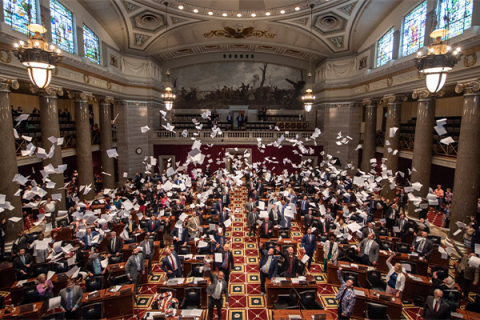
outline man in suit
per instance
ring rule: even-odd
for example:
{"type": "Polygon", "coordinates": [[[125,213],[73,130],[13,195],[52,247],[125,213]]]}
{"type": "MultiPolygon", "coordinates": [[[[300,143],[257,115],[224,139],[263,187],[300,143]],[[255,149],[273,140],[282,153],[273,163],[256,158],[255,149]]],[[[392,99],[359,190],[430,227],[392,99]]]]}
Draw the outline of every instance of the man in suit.
{"type": "Polygon", "coordinates": [[[222,247],[218,247],[215,251],[222,254],[222,261],[215,261],[215,263],[217,270],[222,271],[224,274],[224,278],[228,286],[230,273],[234,268],[234,259],[229,244],[226,244],[222,247]]]}
{"type": "Polygon", "coordinates": [[[104,275],[106,271],[106,268],[103,268],[101,264],[101,260],[105,260],[99,258],[99,253],[94,253],[96,254],[92,254],[89,256],[89,260],[87,263],[87,267],[88,275],[91,277],[97,276],[104,275]]]}
{"type": "Polygon", "coordinates": [[[423,309],[422,316],[425,320],[436,319],[451,319],[451,316],[449,304],[443,300],[443,292],[439,289],[434,290],[434,296],[428,296],[425,305],[423,309]]]}
{"type": "Polygon", "coordinates": [[[405,236],[408,232],[409,227],[407,226],[409,225],[407,220],[405,218],[405,214],[401,213],[399,219],[396,220],[394,227],[397,227],[399,231],[400,232],[396,232],[396,237],[398,237],[402,239],[402,243],[405,236]]]}
{"type": "Polygon", "coordinates": [[[308,213],[309,209],[309,200],[308,202],[307,197],[305,194],[302,201],[300,201],[299,207],[299,211],[301,215],[301,216],[305,216],[308,213]]]}
{"type": "Polygon", "coordinates": [[[198,216],[197,215],[196,211],[192,211],[192,215],[188,220],[187,226],[188,230],[188,235],[189,233],[190,238],[195,238],[200,236],[199,226],[200,227],[201,227],[201,223],[198,216]]]}
{"type": "Polygon", "coordinates": [[[477,287],[480,277],[480,268],[476,268],[471,264],[469,263],[469,259],[474,256],[476,256],[475,253],[463,253],[457,245],[449,239],[447,237],[447,241],[451,243],[461,258],[458,264],[457,268],[456,281],[462,289],[464,295],[464,299],[468,301],[468,297],[470,290],[470,283],[477,287]]]}
{"type": "Polygon", "coordinates": [[[137,294],[138,290],[138,285],[142,275],[143,274],[145,273],[145,269],[143,255],[139,254],[139,250],[138,247],[134,249],[133,250],[132,255],[130,256],[125,265],[125,271],[128,277],[132,282],[135,286],[135,294],[137,294]]]}
{"type": "MultiPolygon", "coordinates": [[[[307,214],[304,217],[303,226],[304,224],[304,230],[308,230],[309,228],[314,226],[315,222],[315,219],[312,214],[312,210],[309,210],[307,214]]],[[[318,232],[316,229],[315,231],[318,233],[318,232]]]]}
{"type": "Polygon", "coordinates": [[[424,218],[420,218],[419,222],[414,224],[414,228],[413,228],[415,233],[419,233],[419,231],[425,231],[428,235],[430,232],[430,227],[429,229],[430,223],[429,225],[428,219],[426,222],[424,218]],[[420,225],[421,224],[423,225],[420,225]]]}
{"type": "Polygon", "coordinates": [[[427,232],[423,231],[421,233],[421,240],[420,238],[417,242],[417,239],[414,240],[412,245],[415,253],[416,252],[421,257],[428,258],[429,256],[433,251],[433,243],[431,240],[427,239],[427,232]]]}
{"type": "Polygon", "coordinates": [[[223,210],[223,209],[225,206],[225,204],[223,203],[221,198],[220,198],[217,203],[215,208],[216,212],[217,215],[221,215],[220,214],[223,210]]]}
{"type": "Polygon", "coordinates": [[[257,207],[255,202],[253,202],[252,197],[251,199],[250,197],[248,202],[246,202],[245,206],[245,210],[247,214],[247,217],[249,213],[253,211],[257,211],[256,210],[257,207]]]}
{"type": "Polygon", "coordinates": [[[274,248],[270,248],[267,252],[267,250],[260,251],[262,252],[262,257],[259,264],[258,268],[260,272],[261,286],[261,295],[264,296],[266,291],[265,286],[265,279],[268,278],[273,281],[274,281],[277,275],[278,269],[278,259],[274,255],[274,248]]]}
{"type": "Polygon", "coordinates": [[[355,304],[356,298],[353,285],[354,284],[352,280],[347,280],[346,282],[343,280],[341,272],[343,268],[340,267],[337,271],[337,275],[339,280],[342,285],[339,290],[335,298],[338,302],[338,320],[349,320],[353,310],[355,304]]]}
{"type": "Polygon", "coordinates": [[[299,269],[298,267],[299,261],[298,257],[294,253],[293,247],[289,246],[287,249],[287,253],[281,251],[279,246],[277,245],[275,249],[274,255],[281,255],[283,258],[282,266],[283,272],[280,276],[286,277],[295,278],[299,276],[299,269]]]}
{"type": "Polygon", "coordinates": [[[92,231],[91,227],[86,229],[86,234],[79,239],[80,244],[84,246],[84,250],[89,250],[93,247],[97,247],[98,245],[101,241],[101,235],[99,238],[97,242],[95,243],[93,243],[93,238],[100,234],[96,231],[92,231]]]}
{"type": "Polygon", "coordinates": [[[231,130],[232,126],[233,119],[230,113],[229,112],[226,118],[227,122],[227,128],[225,129],[230,130],[231,130]]]}
{"type": "Polygon", "coordinates": [[[378,228],[374,227],[372,222],[368,222],[366,226],[362,229],[363,239],[368,238],[368,235],[372,233],[374,234],[374,239],[378,244],[380,240],[378,228]]]}
{"type": "Polygon", "coordinates": [[[319,236],[328,236],[328,235],[330,231],[330,224],[326,219],[322,218],[321,219],[315,220],[314,224],[311,226],[316,228],[315,233],[319,236]]]}
{"type": "Polygon", "coordinates": [[[166,257],[162,259],[161,268],[166,274],[169,280],[170,279],[177,277],[182,277],[182,272],[181,268],[182,268],[181,262],[176,252],[167,247],[168,248],[165,248],[166,257]]]}
{"type": "Polygon", "coordinates": [[[176,227],[171,231],[170,236],[172,237],[175,250],[178,252],[179,247],[182,246],[186,246],[187,242],[187,237],[188,233],[186,228],[182,225],[178,227],[176,227]]]}
{"type": "Polygon", "coordinates": [[[293,182],[297,185],[299,182],[301,177],[300,176],[298,173],[298,171],[295,171],[294,175],[293,173],[291,177],[292,182],[293,182]]]}
{"type": "Polygon", "coordinates": [[[251,197],[253,193],[254,190],[256,190],[256,185],[254,180],[252,179],[251,178],[249,182],[248,180],[247,186],[248,192],[249,197],[251,197]]]}
{"type": "Polygon", "coordinates": [[[270,210],[269,215],[269,219],[272,221],[273,225],[277,225],[280,224],[281,219],[281,215],[279,214],[277,206],[274,204],[272,204],[270,210]]]}
{"type": "Polygon", "coordinates": [[[150,221],[147,222],[147,226],[146,229],[147,233],[146,236],[150,236],[151,235],[156,236],[156,233],[159,231],[160,227],[160,222],[157,220],[155,215],[152,215],[150,221]]]}
{"type": "Polygon", "coordinates": [[[389,207],[387,209],[385,215],[387,228],[391,231],[392,231],[392,229],[398,216],[398,213],[395,202],[389,207]]]}
{"type": "Polygon", "coordinates": [[[308,264],[308,268],[312,267],[311,266],[311,262],[314,256],[316,256],[316,241],[315,237],[311,232],[312,228],[308,228],[307,230],[307,234],[303,236],[301,243],[305,251],[305,254],[309,256],[308,264]]]}
{"type": "MultiPolygon", "coordinates": [[[[220,320],[222,319],[222,294],[225,294],[225,306],[227,307],[229,306],[228,285],[224,278],[224,274],[223,271],[219,271],[215,276],[212,272],[209,272],[210,276],[211,284],[207,287],[206,291],[209,296],[208,306],[208,310],[209,320],[213,320],[214,314],[214,308],[218,309],[217,310],[217,319],[220,320]]],[[[210,266],[208,262],[204,262],[205,270],[210,270],[210,266]]]]}
{"type": "Polygon", "coordinates": [[[130,239],[134,233],[143,231],[137,225],[136,221],[132,220],[132,216],[130,214],[127,221],[124,221],[125,227],[126,231],[127,230],[129,237],[130,239]]]}
{"type": "Polygon", "coordinates": [[[379,245],[378,243],[374,241],[374,234],[370,233],[367,238],[364,239],[360,242],[359,247],[357,250],[359,252],[359,256],[362,260],[362,264],[374,266],[376,266],[378,260],[379,254],[379,245]]]}
{"type": "Polygon", "coordinates": [[[272,220],[271,222],[267,216],[266,218],[265,216],[264,221],[260,227],[260,238],[271,238],[273,234],[273,225],[272,220]]]}
{"type": "Polygon", "coordinates": [[[230,198],[228,194],[224,191],[223,190],[221,198],[223,203],[226,207],[228,207],[230,203],[230,198]]]}
{"type": "Polygon", "coordinates": [[[64,315],[66,320],[75,319],[79,319],[80,317],[79,311],[82,304],[83,295],[83,291],[79,285],[74,285],[74,279],[66,279],[66,287],[59,291],[59,295],[61,298],[61,303],[60,307],[61,311],[65,313],[64,315]]]}
{"type": "Polygon", "coordinates": [[[229,212],[228,212],[226,207],[223,207],[223,210],[219,213],[218,218],[218,225],[224,227],[224,222],[229,219],[229,212]]]}
{"type": "Polygon", "coordinates": [[[247,224],[249,228],[249,232],[248,235],[249,237],[254,236],[256,236],[257,222],[258,218],[259,220],[259,214],[255,211],[257,210],[252,210],[254,211],[249,212],[247,216],[247,224]]]}
{"type": "Polygon", "coordinates": [[[139,247],[142,248],[142,252],[143,260],[148,259],[148,274],[152,276],[152,263],[155,250],[155,247],[153,237],[150,237],[146,236],[144,240],[140,242],[139,247]]]}
{"type": "Polygon", "coordinates": [[[263,197],[264,191],[264,186],[262,182],[262,180],[258,180],[258,184],[256,188],[257,192],[257,194],[259,197],[263,197]]]}
{"type": "Polygon", "coordinates": [[[13,268],[16,272],[17,276],[17,280],[22,280],[29,279],[31,276],[33,260],[32,256],[28,253],[25,253],[25,249],[21,248],[18,253],[18,254],[13,260],[13,268]]]}
{"type": "Polygon", "coordinates": [[[115,231],[113,231],[109,234],[112,236],[108,239],[107,243],[107,247],[108,257],[113,256],[111,255],[119,256],[122,250],[123,244],[123,240],[122,238],[117,236],[115,231]]]}
{"type": "Polygon", "coordinates": [[[251,197],[254,203],[256,203],[257,206],[259,203],[259,196],[257,192],[257,190],[253,190],[253,193],[252,191],[251,197]]]}

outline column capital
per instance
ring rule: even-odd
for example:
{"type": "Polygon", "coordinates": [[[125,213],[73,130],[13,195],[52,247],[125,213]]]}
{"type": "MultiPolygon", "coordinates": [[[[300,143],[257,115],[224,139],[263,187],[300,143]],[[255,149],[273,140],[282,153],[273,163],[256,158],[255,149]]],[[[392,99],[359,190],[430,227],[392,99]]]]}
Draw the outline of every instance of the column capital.
{"type": "Polygon", "coordinates": [[[19,83],[17,79],[13,79],[9,77],[1,75],[0,76],[0,91],[10,91],[10,87],[11,88],[15,90],[19,89],[19,83]]]}
{"type": "Polygon", "coordinates": [[[41,89],[40,89],[32,84],[30,86],[30,91],[34,94],[38,94],[41,96],[63,96],[64,92],[62,87],[49,86],[45,88],[41,89]]]}
{"type": "Polygon", "coordinates": [[[104,97],[99,97],[99,104],[110,104],[114,102],[114,97],[110,96],[102,96],[104,97]]]}
{"type": "Polygon", "coordinates": [[[473,79],[462,82],[460,82],[456,85],[455,90],[456,93],[461,93],[464,91],[466,94],[471,93],[478,92],[480,89],[480,79],[473,79]]]}
{"type": "Polygon", "coordinates": [[[126,100],[121,100],[121,99],[119,100],[115,99],[114,102],[115,105],[125,105],[127,104],[126,100]]]}
{"type": "Polygon", "coordinates": [[[83,91],[81,92],[71,92],[67,90],[67,97],[70,99],[74,99],[78,101],[96,101],[96,99],[94,95],[90,92],[83,91]]]}
{"type": "Polygon", "coordinates": [[[432,93],[426,89],[425,88],[423,89],[418,89],[413,91],[412,96],[413,99],[431,99],[436,98],[434,97],[440,98],[444,96],[445,92],[443,89],[436,93],[432,93]]]}
{"type": "Polygon", "coordinates": [[[374,98],[365,98],[367,99],[363,99],[362,104],[365,106],[376,106],[380,101],[380,99],[374,98]]]}
{"type": "Polygon", "coordinates": [[[381,99],[382,103],[389,103],[387,104],[399,103],[404,102],[408,100],[408,96],[406,95],[386,95],[381,99]]]}

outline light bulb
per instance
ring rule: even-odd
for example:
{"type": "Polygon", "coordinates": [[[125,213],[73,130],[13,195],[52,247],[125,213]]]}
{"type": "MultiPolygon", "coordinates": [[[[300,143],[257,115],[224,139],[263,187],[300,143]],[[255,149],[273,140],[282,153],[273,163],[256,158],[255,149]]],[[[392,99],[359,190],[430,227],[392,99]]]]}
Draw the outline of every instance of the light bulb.
{"type": "Polygon", "coordinates": [[[222,16],[226,17],[227,15],[227,13],[223,13],[222,16]]]}
{"type": "Polygon", "coordinates": [[[238,12],[237,17],[241,17],[243,16],[239,13],[238,12]]]}
{"type": "Polygon", "coordinates": [[[208,15],[213,15],[213,13],[214,12],[210,11],[209,10],[208,15]]]}
{"type": "Polygon", "coordinates": [[[281,14],[285,14],[285,10],[281,10],[280,12],[281,14]]]}
{"type": "Polygon", "coordinates": [[[16,42],[14,45],[15,48],[18,48],[18,44],[16,42]]]}
{"type": "Polygon", "coordinates": [[[254,13],[251,14],[252,17],[256,17],[256,14],[254,13]]]}
{"type": "Polygon", "coordinates": [[[458,47],[455,49],[459,52],[462,50],[460,49],[462,48],[458,47]]]}
{"type": "Polygon", "coordinates": [[[23,43],[25,42],[21,41],[18,43],[22,46],[25,44],[23,43]]]}
{"type": "Polygon", "coordinates": [[[35,47],[38,47],[39,46],[39,42],[35,42],[35,47]]]}
{"type": "Polygon", "coordinates": [[[178,9],[183,10],[184,8],[181,4],[180,6],[179,4],[178,9]]]}
{"type": "Polygon", "coordinates": [[[295,10],[298,11],[300,10],[300,7],[296,6],[298,7],[295,7],[295,10]]]}
{"type": "Polygon", "coordinates": [[[449,46],[447,46],[447,51],[451,51],[453,49],[449,46]]]}
{"type": "Polygon", "coordinates": [[[272,14],[270,12],[266,12],[265,14],[266,16],[270,16],[272,14]]]}
{"type": "Polygon", "coordinates": [[[60,54],[61,52],[61,50],[59,49],[57,49],[57,54],[60,54]]]}
{"type": "Polygon", "coordinates": [[[198,9],[194,9],[193,11],[194,13],[198,13],[198,9]]]}

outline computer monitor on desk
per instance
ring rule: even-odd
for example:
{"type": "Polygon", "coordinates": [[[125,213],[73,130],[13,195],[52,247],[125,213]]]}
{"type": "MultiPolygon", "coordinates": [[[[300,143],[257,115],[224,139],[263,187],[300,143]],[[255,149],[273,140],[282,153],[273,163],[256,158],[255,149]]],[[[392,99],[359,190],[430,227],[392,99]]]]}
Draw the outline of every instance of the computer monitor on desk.
{"type": "Polygon", "coordinates": [[[410,245],[405,243],[397,243],[396,246],[396,251],[402,253],[410,253],[410,245]]]}

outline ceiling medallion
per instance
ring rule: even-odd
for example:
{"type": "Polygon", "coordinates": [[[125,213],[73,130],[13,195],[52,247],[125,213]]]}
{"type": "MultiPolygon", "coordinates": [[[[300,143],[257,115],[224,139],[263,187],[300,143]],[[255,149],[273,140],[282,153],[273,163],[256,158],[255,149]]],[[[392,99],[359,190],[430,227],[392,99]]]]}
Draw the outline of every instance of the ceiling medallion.
{"type": "Polygon", "coordinates": [[[477,61],[477,56],[475,52],[472,53],[464,56],[464,66],[467,67],[471,67],[475,65],[477,61]]]}
{"type": "Polygon", "coordinates": [[[277,35],[270,33],[267,31],[255,30],[254,27],[244,27],[240,25],[237,25],[232,28],[227,26],[222,30],[213,30],[209,32],[204,34],[204,38],[210,38],[214,36],[219,37],[224,37],[231,38],[242,39],[253,36],[256,37],[260,37],[264,36],[267,38],[273,38],[277,35]]]}

